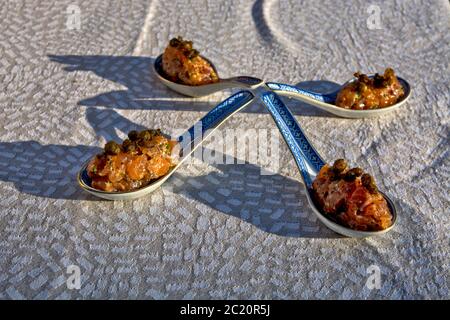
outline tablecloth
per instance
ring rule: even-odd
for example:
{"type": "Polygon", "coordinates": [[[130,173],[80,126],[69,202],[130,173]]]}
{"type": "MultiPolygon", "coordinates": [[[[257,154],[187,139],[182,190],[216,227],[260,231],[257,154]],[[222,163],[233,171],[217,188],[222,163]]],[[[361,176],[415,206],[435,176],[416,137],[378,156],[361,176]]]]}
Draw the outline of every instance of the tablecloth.
{"type": "MultiPolygon", "coordinates": [[[[450,6],[448,1],[331,1],[258,0],[254,1],[152,0],[109,1],[8,1],[0,7],[0,282],[0,299],[106,299],[127,298],[152,299],[409,299],[449,298],[449,80],[450,6]],[[339,118],[297,100],[284,99],[320,153],[329,161],[342,157],[374,174],[381,189],[391,195],[399,209],[397,227],[383,236],[360,239],[343,238],[324,227],[309,208],[298,170],[270,115],[259,101],[227,120],[219,132],[264,132],[279,141],[277,169],[271,175],[261,174],[261,164],[221,149],[218,141],[206,140],[202,153],[217,147],[235,164],[210,163],[194,157],[153,194],[134,201],[105,201],[89,195],[78,187],[75,176],[82,163],[99,151],[106,141],[123,139],[131,129],[160,128],[171,135],[184,131],[237,88],[196,99],[184,97],[164,87],[152,72],[153,59],[162,52],[170,38],[179,35],[194,41],[195,46],[216,65],[221,77],[249,75],[324,92],[333,90],[359,70],[368,73],[381,72],[390,65],[412,85],[412,97],[400,110],[377,118],[356,120],[339,118]],[[71,266],[80,269],[79,286],[70,286],[71,266]]],[[[248,141],[235,149],[249,148],[254,153],[248,141]]]]}

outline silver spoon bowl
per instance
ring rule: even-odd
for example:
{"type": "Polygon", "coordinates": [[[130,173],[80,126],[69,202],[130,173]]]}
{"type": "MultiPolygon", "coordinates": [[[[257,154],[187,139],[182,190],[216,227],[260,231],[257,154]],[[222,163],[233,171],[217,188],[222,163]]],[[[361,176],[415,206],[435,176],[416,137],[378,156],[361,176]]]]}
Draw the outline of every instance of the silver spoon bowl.
{"type": "MultiPolygon", "coordinates": [[[[254,89],[263,84],[263,80],[254,77],[246,76],[241,76],[224,79],[219,79],[219,81],[215,83],[200,85],[196,86],[180,84],[171,80],[166,76],[162,67],[162,54],[155,59],[154,66],[154,70],[159,80],[172,90],[190,97],[200,97],[209,95],[216,92],[231,88],[235,88],[254,89]]],[[[202,57],[204,59],[209,62],[213,69],[217,73],[215,66],[206,58],[202,57]]]]}
{"type": "Polygon", "coordinates": [[[392,225],[384,230],[378,231],[360,231],[349,228],[338,223],[325,214],[316,206],[312,192],[312,183],[320,170],[325,164],[325,162],[308,139],[293,115],[280,99],[275,92],[259,90],[258,95],[269,111],[294,157],[302,178],[306,191],[308,202],[313,212],[321,222],[334,231],[347,237],[360,238],[384,234],[392,229],[396,223],[397,217],[397,211],[393,201],[384,193],[381,193],[386,200],[392,215],[392,225]]]}
{"type": "Polygon", "coordinates": [[[79,184],[82,189],[91,194],[98,197],[110,200],[129,200],[138,198],[146,195],[158,188],[175,172],[194,150],[218,128],[222,124],[229,118],[243,108],[250,104],[254,100],[254,95],[250,92],[245,90],[237,93],[231,96],[219,104],[210,111],[201,119],[177,139],[178,143],[177,148],[179,152],[177,156],[179,160],[175,166],[165,175],[145,186],[136,190],[124,192],[109,192],[96,189],[92,187],[90,177],[88,176],[87,169],[88,161],[83,165],[78,173],[77,178],[79,184]]]}

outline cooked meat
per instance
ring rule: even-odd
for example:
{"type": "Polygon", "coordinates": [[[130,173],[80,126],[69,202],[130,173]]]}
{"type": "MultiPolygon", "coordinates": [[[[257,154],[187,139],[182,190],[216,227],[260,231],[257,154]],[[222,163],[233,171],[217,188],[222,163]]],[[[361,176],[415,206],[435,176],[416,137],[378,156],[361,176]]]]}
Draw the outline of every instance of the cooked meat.
{"type": "Polygon", "coordinates": [[[342,108],[360,110],[382,108],[393,105],[403,97],[404,91],[402,86],[395,75],[393,69],[387,68],[383,75],[376,74],[373,78],[369,78],[366,74],[355,73],[354,76],[358,79],[355,81],[350,83],[340,90],[337,96],[336,105],[342,108]]]}
{"type": "Polygon", "coordinates": [[[383,196],[378,192],[373,177],[368,174],[363,172],[361,168],[348,169],[344,160],[338,159],[332,167],[325,165],[320,171],[313,183],[314,200],[324,214],[344,225],[356,230],[371,231],[383,230],[392,225],[392,217],[387,203],[383,196]]]}
{"type": "Polygon", "coordinates": [[[95,156],[90,162],[87,167],[88,176],[92,179],[92,187],[98,189],[109,192],[128,191],[135,190],[148,184],[149,182],[167,174],[173,165],[171,154],[176,142],[169,140],[162,136],[159,130],[146,130],[139,132],[131,131],[128,138],[121,145],[113,141],[108,142],[105,146],[104,152],[95,156]]]}
{"type": "Polygon", "coordinates": [[[168,78],[173,81],[194,86],[217,82],[219,79],[214,69],[210,64],[210,63],[200,56],[198,51],[193,48],[193,44],[191,41],[187,41],[180,37],[171,39],[163,54],[163,70],[168,78]]]}

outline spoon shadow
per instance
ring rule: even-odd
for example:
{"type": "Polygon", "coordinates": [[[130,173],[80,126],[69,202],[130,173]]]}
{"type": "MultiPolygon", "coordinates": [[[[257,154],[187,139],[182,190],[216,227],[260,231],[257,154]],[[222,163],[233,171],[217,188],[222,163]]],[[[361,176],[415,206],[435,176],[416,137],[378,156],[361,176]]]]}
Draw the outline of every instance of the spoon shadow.
{"type": "MultiPolygon", "coordinates": [[[[313,238],[341,238],[337,234],[323,226],[310,211],[307,200],[299,181],[278,174],[272,175],[260,175],[261,167],[248,163],[241,165],[226,165],[216,164],[212,165],[221,172],[214,172],[198,176],[188,176],[177,173],[167,181],[166,187],[171,188],[175,194],[193,199],[225,214],[236,217],[254,225],[264,231],[282,236],[313,238]],[[174,181],[182,182],[175,185],[174,181]]],[[[106,201],[87,194],[78,187],[75,177],[81,163],[100,151],[100,148],[85,146],[69,146],[52,144],[44,145],[36,141],[17,141],[15,142],[0,142],[0,181],[11,182],[19,192],[43,198],[94,201],[106,201]]]]}
{"type": "MultiPolygon", "coordinates": [[[[103,79],[119,84],[126,88],[122,90],[113,90],[80,100],[77,105],[89,107],[101,106],[116,109],[139,110],[178,111],[196,111],[203,112],[211,110],[219,101],[203,101],[186,97],[167,88],[154,74],[153,69],[155,58],[151,57],[121,56],[93,55],[48,55],[49,60],[66,66],[62,69],[67,72],[91,72],[103,79]]],[[[331,115],[305,103],[292,99],[292,111],[295,115],[319,117],[330,117],[331,115]]],[[[323,88],[328,88],[332,83],[328,81],[307,81],[296,84],[301,88],[319,91],[323,88]]],[[[240,111],[244,113],[258,114],[267,113],[264,107],[256,104],[240,111]]],[[[227,89],[230,93],[236,91],[227,89]]]]}
{"type": "Polygon", "coordinates": [[[84,192],[77,186],[76,177],[76,173],[79,169],[80,165],[93,155],[99,152],[100,148],[80,145],[76,146],[59,145],[55,144],[44,145],[36,141],[29,141],[0,142],[0,181],[13,183],[15,188],[20,192],[35,196],[56,199],[99,201],[100,200],[84,192]]]}
{"type": "Polygon", "coordinates": [[[260,166],[248,163],[238,164],[237,158],[232,158],[232,164],[209,164],[217,170],[212,172],[194,177],[176,172],[163,188],[168,189],[174,193],[199,202],[224,214],[238,218],[255,226],[263,231],[281,236],[300,238],[343,238],[329,229],[319,221],[311,211],[302,185],[300,181],[279,174],[267,175],[262,175],[260,166]]]}
{"type": "Polygon", "coordinates": [[[325,80],[313,80],[309,81],[303,81],[296,84],[294,85],[300,89],[312,91],[323,94],[327,93],[334,92],[340,89],[342,85],[339,84],[331,81],[325,80]]]}
{"type": "Polygon", "coordinates": [[[86,111],[86,119],[98,138],[102,137],[107,141],[113,140],[118,142],[123,140],[118,136],[117,131],[118,130],[122,132],[126,135],[132,130],[143,131],[141,130],[150,129],[134,122],[119,114],[119,113],[112,109],[88,108],[86,111]]]}

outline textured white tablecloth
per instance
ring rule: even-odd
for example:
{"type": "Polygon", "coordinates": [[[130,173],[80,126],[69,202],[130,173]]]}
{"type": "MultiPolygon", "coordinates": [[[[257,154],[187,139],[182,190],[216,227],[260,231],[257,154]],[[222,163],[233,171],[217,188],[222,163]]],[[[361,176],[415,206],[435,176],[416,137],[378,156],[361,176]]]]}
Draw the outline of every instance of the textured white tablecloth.
{"type": "MultiPolygon", "coordinates": [[[[450,6],[448,1],[373,1],[380,9],[381,29],[368,29],[368,1],[199,1],[178,1],[167,8],[167,1],[8,1],[0,7],[0,279],[0,298],[364,298],[449,298],[449,116],[450,6]],[[249,75],[325,90],[347,80],[354,71],[380,72],[389,65],[412,84],[414,94],[400,111],[376,119],[350,120],[337,118],[298,101],[285,100],[325,159],[346,158],[375,174],[381,189],[388,191],[398,206],[399,221],[395,229],[383,236],[361,240],[340,238],[323,226],[309,209],[295,164],[280,135],[281,170],[277,175],[261,177],[259,164],[231,165],[210,165],[197,161],[182,167],[163,187],[147,197],[131,202],[98,201],[78,188],[74,177],[82,162],[94,154],[106,139],[117,139],[133,128],[159,127],[169,132],[186,129],[231,92],[222,92],[203,99],[188,99],[166,89],[151,72],[152,58],[161,53],[169,38],[178,34],[194,40],[197,47],[218,66],[220,76],[249,75]],[[78,265],[81,270],[81,289],[69,290],[66,284],[68,265],[78,265]],[[67,28],[68,6],[77,3],[81,16],[81,31],[67,28]],[[379,267],[381,274],[380,290],[366,285],[371,265],[379,267]]],[[[276,129],[271,118],[259,102],[228,120],[223,129],[276,129]]]]}

